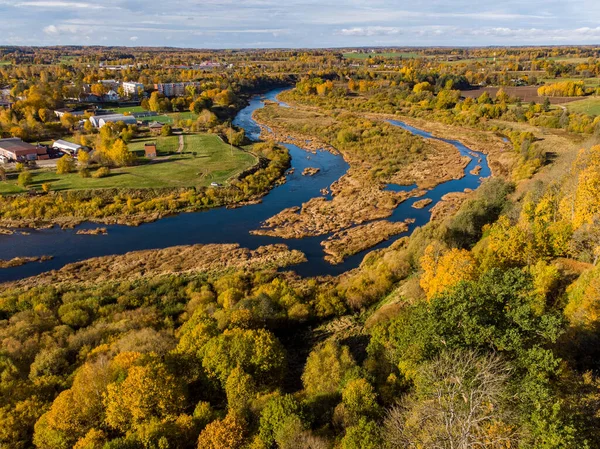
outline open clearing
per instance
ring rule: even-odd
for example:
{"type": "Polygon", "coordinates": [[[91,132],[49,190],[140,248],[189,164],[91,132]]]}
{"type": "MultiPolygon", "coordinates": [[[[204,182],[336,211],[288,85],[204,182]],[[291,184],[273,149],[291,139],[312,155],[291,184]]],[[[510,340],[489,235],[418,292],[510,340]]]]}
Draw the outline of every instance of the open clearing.
{"type": "MultiPolygon", "coordinates": [[[[175,155],[139,165],[114,169],[108,177],[98,179],[81,177],[76,173],[57,175],[54,170],[33,170],[33,184],[29,187],[40,190],[42,183],[51,183],[51,190],[75,190],[105,188],[134,188],[187,187],[209,186],[211,182],[225,183],[229,179],[256,163],[256,157],[235,147],[231,147],[223,142],[218,136],[210,134],[193,134],[184,136],[184,153],[175,155]]],[[[165,138],[139,140],[131,144],[133,148],[142,147],[145,141],[159,141],[159,149],[162,144],[167,148],[178,148],[178,135],[165,138]]],[[[20,193],[26,191],[16,184],[16,174],[12,174],[7,182],[0,182],[0,194],[20,193]]]]}
{"type": "Polygon", "coordinates": [[[589,115],[595,116],[600,115],[600,97],[596,96],[588,97],[584,99],[573,102],[568,103],[567,107],[569,111],[580,113],[585,113],[589,115]]]}

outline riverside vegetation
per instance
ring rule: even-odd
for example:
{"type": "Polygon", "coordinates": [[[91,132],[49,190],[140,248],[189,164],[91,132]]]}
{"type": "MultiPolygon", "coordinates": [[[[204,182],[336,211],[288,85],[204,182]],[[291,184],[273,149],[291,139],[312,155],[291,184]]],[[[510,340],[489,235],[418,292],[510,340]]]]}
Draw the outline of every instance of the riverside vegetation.
{"type": "MultiPolygon", "coordinates": [[[[494,176],[474,191],[449,193],[434,209],[431,221],[388,247],[367,254],[358,269],[333,277],[302,278],[290,271],[305,255],[280,244],[250,250],[234,245],[197,245],[131,253],[78,262],[52,272],[0,286],[0,446],[10,448],[82,448],[340,449],[461,448],[474,447],[536,449],[600,448],[600,267],[600,147],[594,135],[595,118],[544,107],[544,99],[528,107],[509,100],[503,113],[501,96],[471,103],[454,92],[461,82],[506,85],[511,78],[531,72],[575,76],[600,73],[600,64],[593,48],[540,48],[452,50],[458,61],[445,62],[449,49],[422,49],[398,60],[395,49],[379,50],[362,58],[358,68],[351,68],[348,57],[331,51],[233,52],[233,61],[267,68],[275,74],[294,70],[302,75],[296,90],[282,95],[294,108],[270,106],[256,114],[278,135],[325,144],[344,155],[351,167],[347,175],[331,187],[332,199],[311,200],[301,208],[315,216],[345,195],[355,196],[356,208],[313,229],[302,223],[312,234],[341,229],[329,242],[345,255],[349,233],[366,231],[362,239],[384,236],[383,221],[392,204],[428,188],[435,179],[406,168],[453,151],[404,132],[384,122],[391,117],[416,123],[442,137],[455,138],[488,155],[494,176]],[[389,192],[381,187],[394,179],[418,184],[414,192],[389,192]],[[356,227],[363,208],[382,215],[356,227]],[[508,69],[522,74],[504,76],[508,69]]],[[[17,54],[3,49],[10,73],[39,71],[39,64],[21,67],[21,62],[52,62],[58,49],[39,49],[17,54]]],[[[260,178],[268,186],[286,166],[287,153],[272,143],[257,147],[269,161],[260,178]]],[[[190,50],[112,55],[115,61],[178,62],[182,55],[201,58],[190,50]]],[[[24,202],[13,213],[39,203],[27,213],[38,214],[50,195],[85,195],[74,191],[3,200],[24,202]]],[[[119,197],[123,192],[106,191],[107,203],[119,211],[140,205],[119,197]]],[[[75,60],[83,66],[93,57],[90,49],[73,49],[75,60]]],[[[293,234],[300,228],[276,221],[270,231],[293,234]]],[[[97,216],[111,219],[110,207],[101,205],[97,216]]],[[[242,185],[236,195],[262,192],[242,185]]],[[[151,68],[130,73],[143,79],[151,68]]],[[[449,166],[443,177],[463,171],[449,166]]],[[[167,76],[168,70],[156,69],[157,76],[167,76]]]]}

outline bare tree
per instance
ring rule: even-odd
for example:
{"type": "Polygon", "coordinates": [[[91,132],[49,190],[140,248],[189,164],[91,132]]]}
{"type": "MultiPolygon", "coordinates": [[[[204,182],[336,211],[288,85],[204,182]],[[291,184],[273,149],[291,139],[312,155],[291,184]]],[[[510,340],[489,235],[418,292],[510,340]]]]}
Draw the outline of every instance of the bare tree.
{"type": "Polygon", "coordinates": [[[432,362],[424,366],[419,377],[415,382],[415,391],[387,412],[384,435],[390,448],[465,449],[514,447],[516,437],[514,428],[511,424],[511,413],[505,403],[506,385],[511,369],[496,355],[479,355],[473,351],[445,353],[432,362]]]}

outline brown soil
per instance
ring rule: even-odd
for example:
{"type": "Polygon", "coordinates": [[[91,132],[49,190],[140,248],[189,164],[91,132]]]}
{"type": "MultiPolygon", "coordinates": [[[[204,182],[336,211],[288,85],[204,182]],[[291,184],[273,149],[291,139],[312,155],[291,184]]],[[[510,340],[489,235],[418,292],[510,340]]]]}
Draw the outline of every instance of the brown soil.
{"type": "Polygon", "coordinates": [[[306,258],[302,252],[295,250],[290,250],[282,244],[263,246],[253,250],[241,248],[236,244],[218,245],[203,245],[178,246],[157,250],[151,250],[131,252],[123,255],[94,258],[68,265],[59,270],[45,273],[35,277],[5,284],[4,287],[16,287],[32,285],[52,285],[63,282],[94,283],[112,280],[133,280],[148,276],[175,274],[219,273],[228,270],[276,269],[304,262],[306,258]]]}
{"type": "Polygon", "coordinates": [[[416,209],[422,209],[426,207],[428,205],[432,203],[432,200],[427,198],[414,202],[411,207],[415,208],[416,209]]]}
{"type": "Polygon", "coordinates": [[[408,226],[405,222],[393,223],[386,220],[382,220],[351,228],[334,234],[321,243],[327,256],[325,258],[330,264],[338,264],[343,262],[345,258],[358,253],[386,240],[390,237],[408,231],[408,226]]]}

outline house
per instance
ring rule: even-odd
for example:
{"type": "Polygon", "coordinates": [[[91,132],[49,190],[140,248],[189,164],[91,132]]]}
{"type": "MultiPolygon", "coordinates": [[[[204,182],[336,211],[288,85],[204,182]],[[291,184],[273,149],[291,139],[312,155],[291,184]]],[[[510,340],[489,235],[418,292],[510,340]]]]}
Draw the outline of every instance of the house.
{"type": "Polygon", "coordinates": [[[149,158],[153,158],[157,157],[156,143],[146,143],[144,146],[145,153],[145,157],[149,158]]]}
{"type": "Polygon", "coordinates": [[[57,140],[53,143],[52,147],[70,155],[75,155],[82,147],[82,145],[77,144],[73,143],[63,140],[57,140]]]}
{"type": "Polygon", "coordinates": [[[0,139],[0,158],[6,161],[22,161],[42,159],[48,159],[47,151],[45,147],[40,145],[36,146],[30,144],[23,141],[19,138],[14,137],[10,138],[0,139]]]}
{"type": "Polygon", "coordinates": [[[155,122],[150,123],[149,126],[148,126],[151,133],[156,135],[160,134],[162,130],[164,125],[161,123],[155,121],[155,122]]]}
{"type": "Polygon", "coordinates": [[[91,116],[89,120],[95,128],[102,128],[105,124],[110,123],[124,122],[127,125],[133,124],[132,125],[138,124],[136,118],[132,116],[128,116],[121,114],[110,114],[108,115],[91,116]]]}
{"type": "Polygon", "coordinates": [[[104,95],[103,96],[103,101],[110,102],[117,102],[120,98],[120,97],[117,92],[113,91],[115,90],[111,90],[104,95]]]}

